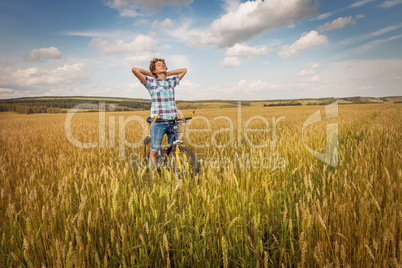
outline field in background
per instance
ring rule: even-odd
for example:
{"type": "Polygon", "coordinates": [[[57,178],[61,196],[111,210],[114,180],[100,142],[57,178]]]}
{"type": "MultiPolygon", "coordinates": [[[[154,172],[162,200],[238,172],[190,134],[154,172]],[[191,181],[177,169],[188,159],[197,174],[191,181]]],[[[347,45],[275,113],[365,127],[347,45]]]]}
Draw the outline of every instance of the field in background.
{"type": "MultiPolygon", "coordinates": [[[[81,96],[55,97],[30,97],[10,99],[0,99],[0,112],[12,111],[21,114],[48,113],[65,113],[80,104],[87,104],[89,103],[96,104],[103,101],[106,105],[113,104],[112,111],[148,111],[152,102],[148,99],[121,98],[115,97],[89,97],[81,96]]],[[[242,106],[253,107],[290,106],[319,105],[327,105],[336,101],[341,105],[360,104],[402,103],[402,96],[376,97],[362,97],[358,96],[356,97],[334,98],[335,97],[323,98],[297,99],[265,100],[258,100],[242,101],[242,106]]],[[[179,109],[213,109],[236,108],[239,101],[231,100],[204,100],[192,101],[178,100],[177,105],[179,109]]],[[[80,111],[91,112],[97,111],[94,109],[89,109],[80,111]]]]}
{"type": "MultiPolygon", "coordinates": [[[[105,131],[99,140],[99,116],[97,112],[75,114],[71,126],[74,137],[82,143],[98,142],[100,146],[86,149],[74,146],[66,137],[65,126],[66,114],[44,114],[20,115],[13,113],[0,113],[0,189],[1,267],[45,266],[52,267],[131,267],[135,266],[228,267],[240,266],[249,267],[368,267],[372,266],[397,267],[402,266],[402,104],[339,105],[339,117],[325,121],[324,106],[276,107],[252,107],[217,109],[196,109],[198,119],[189,124],[182,138],[197,155],[201,163],[201,173],[197,179],[178,181],[169,171],[153,174],[148,172],[139,164],[142,148],[129,148],[140,142],[144,133],[139,122],[127,122],[125,131],[120,132],[119,125],[134,114],[146,119],[148,111],[105,113],[105,131]],[[339,123],[339,165],[335,167],[328,166],[307,152],[305,145],[321,152],[325,151],[326,123],[339,123]],[[301,136],[303,124],[309,116],[320,109],[324,120],[305,129],[304,145],[301,136]],[[123,146],[125,160],[118,160],[123,146]]],[[[190,106],[183,114],[188,116],[194,108],[190,106]]]]}

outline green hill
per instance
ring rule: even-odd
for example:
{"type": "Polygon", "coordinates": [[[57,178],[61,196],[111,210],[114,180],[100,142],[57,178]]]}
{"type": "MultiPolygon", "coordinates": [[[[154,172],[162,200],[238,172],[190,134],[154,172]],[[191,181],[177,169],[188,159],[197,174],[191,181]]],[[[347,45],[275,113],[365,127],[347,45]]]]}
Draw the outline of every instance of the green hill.
{"type": "MultiPolygon", "coordinates": [[[[151,101],[148,99],[128,98],[98,97],[72,96],[70,97],[31,97],[8,99],[4,99],[0,100],[0,111],[11,111],[28,114],[33,113],[64,113],[80,104],[93,104],[96,109],[87,109],[82,111],[97,111],[96,106],[97,108],[100,102],[104,102],[107,111],[133,111],[150,110],[151,101]],[[115,106],[110,106],[112,104],[115,106]]],[[[365,97],[355,96],[357,97],[333,98],[334,97],[324,98],[289,99],[271,100],[246,100],[242,101],[234,100],[208,100],[188,101],[178,100],[177,105],[179,109],[212,109],[233,108],[237,107],[240,101],[242,106],[259,107],[293,106],[314,105],[327,105],[335,101],[342,105],[353,104],[399,103],[402,103],[402,96],[376,97],[365,97]]]]}

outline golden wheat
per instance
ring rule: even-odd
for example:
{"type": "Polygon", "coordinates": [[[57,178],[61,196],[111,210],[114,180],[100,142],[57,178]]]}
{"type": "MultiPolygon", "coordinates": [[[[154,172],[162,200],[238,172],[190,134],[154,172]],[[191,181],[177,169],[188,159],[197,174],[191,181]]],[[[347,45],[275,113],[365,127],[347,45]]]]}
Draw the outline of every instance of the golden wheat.
{"type": "MultiPolygon", "coordinates": [[[[306,119],[317,110],[325,111],[319,106],[248,108],[205,109],[197,110],[197,119],[186,125],[186,131],[180,136],[199,159],[201,171],[197,178],[178,181],[168,169],[160,174],[147,172],[140,162],[143,148],[130,146],[141,142],[145,132],[137,121],[126,121],[133,113],[107,112],[104,126],[100,126],[98,113],[77,113],[72,120],[72,134],[82,143],[99,143],[92,148],[79,148],[67,140],[65,129],[65,114],[45,114],[23,115],[0,113],[0,185],[1,267],[35,266],[64,267],[173,266],[185,267],[224,266],[304,267],[319,266],[352,267],[387,266],[397,267],[402,265],[402,151],[402,104],[339,105],[339,117],[314,124],[306,129],[302,141],[301,130],[306,119]],[[338,167],[331,167],[311,155],[305,146],[322,153],[326,148],[326,124],[335,122],[339,124],[338,167]],[[124,159],[120,160],[122,147],[124,159]]],[[[149,112],[136,112],[137,117],[146,118],[149,112]]],[[[182,111],[186,115],[192,111],[182,111]]]]}

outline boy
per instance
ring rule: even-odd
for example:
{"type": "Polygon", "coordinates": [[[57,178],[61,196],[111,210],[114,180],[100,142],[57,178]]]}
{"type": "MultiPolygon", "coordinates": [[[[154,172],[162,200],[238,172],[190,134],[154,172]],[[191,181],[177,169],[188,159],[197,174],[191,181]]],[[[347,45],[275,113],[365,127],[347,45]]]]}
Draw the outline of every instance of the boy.
{"type": "MultiPolygon", "coordinates": [[[[151,109],[151,118],[155,118],[159,114],[158,119],[173,119],[177,117],[177,109],[175,101],[175,88],[186,73],[188,69],[184,68],[167,72],[167,67],[163,58],[155,58],[150,61],[149,71],[133,67],[132,72],[147,89],[151,97],[152,102],[151,109]]],[[[173,125],[162,122],[152,122],[151,127],[151,142],[150,159],[151,165],[154,169],[156,166],[156,156],[161,147],[161,144],[164,134],[167,134],[169,145],[173,140],[173,125]]]]}

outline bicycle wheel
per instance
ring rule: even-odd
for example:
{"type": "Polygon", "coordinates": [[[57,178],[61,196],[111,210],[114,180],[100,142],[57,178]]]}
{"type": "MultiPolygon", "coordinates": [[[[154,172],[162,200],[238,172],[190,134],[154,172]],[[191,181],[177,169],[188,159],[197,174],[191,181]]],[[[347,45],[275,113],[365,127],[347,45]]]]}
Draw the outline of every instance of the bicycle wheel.
{"type": "Polygon", "coordinates": [[[195,176],[199,173],[199,168],[197,160],[195,156],[191,151],[191,150],[186,147],[180,145],[179,150],[179,158],[177,161],[176,155],[174,151],[171,153],[172,165],[173,171],[174,171],[177,178],[181,179],[186,178],[186,177],[191,178],[195,176]]]}
{"type": "Polygon", "coordinates": [[[144,146],[143,161],[144,167],[147,169],[149,169],[149,161],[150,145],[150,136],[147,136],[143,141],[144,146]]]}

